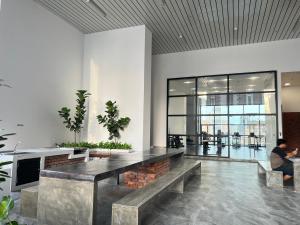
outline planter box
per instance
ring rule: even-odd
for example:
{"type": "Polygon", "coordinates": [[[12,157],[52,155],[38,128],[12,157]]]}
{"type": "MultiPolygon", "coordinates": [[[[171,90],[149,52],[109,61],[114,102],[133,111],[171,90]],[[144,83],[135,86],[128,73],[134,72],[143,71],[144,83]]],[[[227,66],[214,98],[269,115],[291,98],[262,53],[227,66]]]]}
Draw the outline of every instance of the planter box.
{"type": "Polygon", "coordinates": [[[95,152],[112,153],[130,153],[135,151],[131,149],[106,149],[98,148],[96,149],[91,149],[88,151],[92,152],[96,151],[95,152]]]}

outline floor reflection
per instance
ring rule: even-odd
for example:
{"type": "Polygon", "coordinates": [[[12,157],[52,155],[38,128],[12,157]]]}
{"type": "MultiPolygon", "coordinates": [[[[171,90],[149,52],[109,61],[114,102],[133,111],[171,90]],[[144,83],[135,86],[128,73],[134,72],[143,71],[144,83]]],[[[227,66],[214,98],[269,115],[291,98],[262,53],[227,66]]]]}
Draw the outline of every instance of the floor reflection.
{"type": "Polygon", "coordinates": [[[253,148],[245,147],[242,146],[238,148],[235,148],[226,146],[221,149],[216,146],[213,145],[212,144],[206,152],[203,146],[194,147],[190,147],[187,149],[185,149],[185,154],[187,155],[196,156],[200,156],[225,157],[234,159],[253,160],[268,160],[266,148],[262,147],[261,147],[257,150],[253,148]]]}

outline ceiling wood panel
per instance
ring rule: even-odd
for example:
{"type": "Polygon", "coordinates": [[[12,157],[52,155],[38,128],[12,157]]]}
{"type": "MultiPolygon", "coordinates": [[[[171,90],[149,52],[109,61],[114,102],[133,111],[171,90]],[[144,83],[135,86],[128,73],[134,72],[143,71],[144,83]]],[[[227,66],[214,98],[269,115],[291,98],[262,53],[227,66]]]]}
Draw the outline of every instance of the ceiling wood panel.
{"type": "Polygon", "coordinates": [[[300,0],[93,0],[106,14],[106,17],[96,8],[92,4],[84,2],[86,0],[34,0],[56,15],[62,18],[84,33],[89,33],[98,32],[144,24],[151,30],[153,38],[153,54],[161,54],[219,47],[271,41],[298,38],[300,37],[300,28],[294,30],[295,24],[300,18],[300,0]]]}

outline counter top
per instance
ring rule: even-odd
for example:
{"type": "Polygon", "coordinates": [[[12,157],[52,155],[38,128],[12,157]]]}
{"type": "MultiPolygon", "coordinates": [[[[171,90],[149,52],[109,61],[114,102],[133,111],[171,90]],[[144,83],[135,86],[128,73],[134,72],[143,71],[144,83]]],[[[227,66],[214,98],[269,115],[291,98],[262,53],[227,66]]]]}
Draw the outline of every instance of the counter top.
{"type": "Polygon", "coordinates": [[[1,151],[0,154],[8,154],[14,152],[19,154],[17,155],[35,154],[43,155],[54,154],[68,154],[73,153],[74,149],[72,148],[34,148],[30,149],[18,149],[14,151],[13,150],[7,151],[1,151]]]}
{"type": "Polygon", "coordinates": [[[139,152],[138,151],[130,153],[113,155],[109,158],[101,159],[77,164],[54,167],[50,169],[40,171],[40,176],[47,177],[66,179],[80,180],[87,181],[98,181],[123,172],[130,169],[140,165],[156,162],[174,156],[178,155],[182,155],[185,151],[179,149],[163,148],[152,148],[152,149],[139,152]]]}
{"type": "Polygon", "coordinates": [[[77,159],[82,160],[89,161],[89,152],[88,150],[84,152],[79,152],[78,154],[74,154],[74,148],[32,148],[30,149],[18,149],[15,151],[1,151],[0,156],[1,160],[6,161],[12,161],[13,163],[4,167],[12,170],[9,181],[11,183],[11,191],[17,191],[22,189],[33,185],[37,185],[39,176],[38,175],[40,169],[44,169],[46,165],[51,166],[51,163],[56,164],[50,161],[52,160],[50,157],[54,156],[54,161],[55,160],[59,160],[60,156],[63,158],[62,163],[67,163],[67,160],[72,160],[76,161],[77,159]],[[37,172],[37,180],[29,182],[25,182],[21,184],[18,183],[18,179],[21,177],[24,177],[18,168],[20,168],[20,163],[24,165],[24,163],[31,163],[30,159],[35,159],[39,160],[39,165],[37,165],[35,169],[37,172]]]}
{"type": "Polygon", "coordinates": [[[88,154],[88,150],[87,153],[86,153],[78,154],[74,154],[74,149],[72,148],[35,148],[31,149],[19,149],[15,151],[1,151],[0,154],[3,157],[10,157],[10,161],[12,159],[17,159],[17,160],[30,158],[41,157],[53,156],[60,155],[68,155],[72,158],[79,157],[86,157],[87,154],[88,154]]]}

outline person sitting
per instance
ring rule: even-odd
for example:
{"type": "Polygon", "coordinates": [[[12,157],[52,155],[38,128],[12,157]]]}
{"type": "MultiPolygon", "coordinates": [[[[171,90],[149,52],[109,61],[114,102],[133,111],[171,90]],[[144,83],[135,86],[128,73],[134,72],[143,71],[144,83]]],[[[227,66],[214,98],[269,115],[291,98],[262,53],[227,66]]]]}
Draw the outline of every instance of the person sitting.
{"type": "Polygon", "coordinates": [[[272,150],[270,158],[271,164],[272,169],[275,171],[282,171],[283,173],[283,177],[284,181],[288,180],[292,178],[294,174],[293,162],[288,159],[295,157],[298,153],[298,149],[297,148],[293,151],[291,152],[287,152],[287,144],[286,140],[282,139],[278,139],[277,142],[277,147],[276,147],[272,150]]]}

